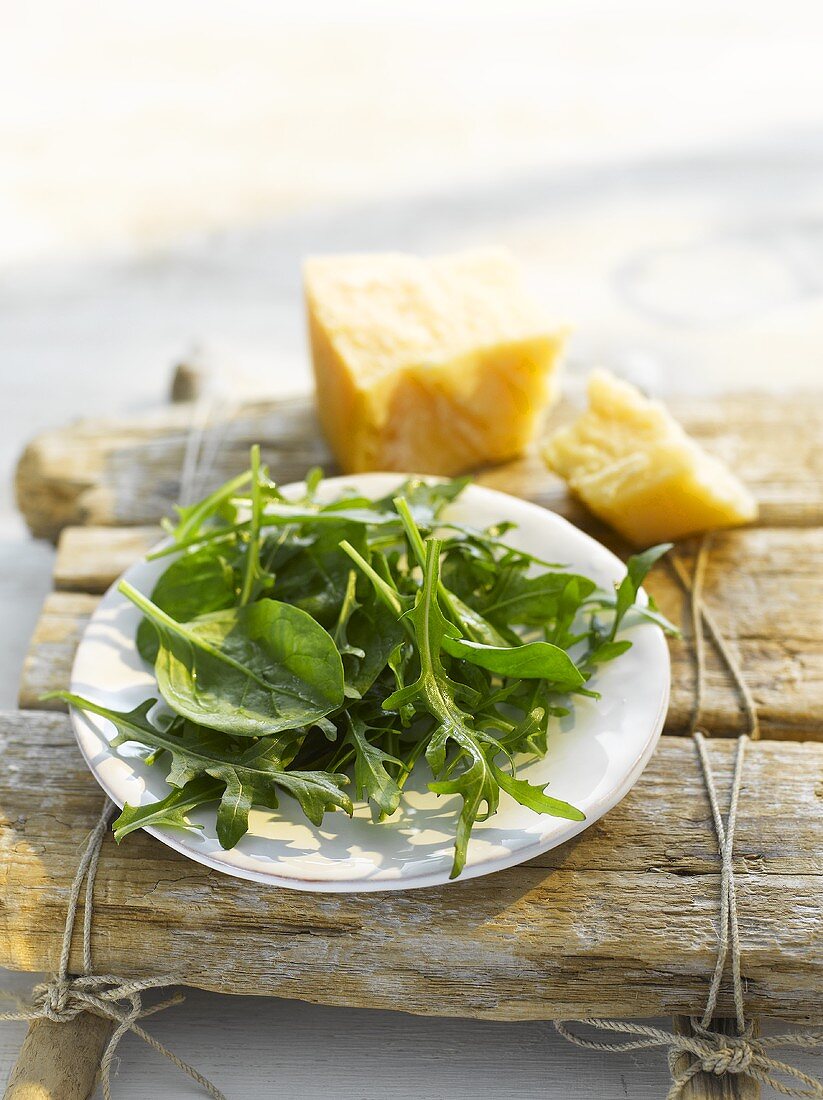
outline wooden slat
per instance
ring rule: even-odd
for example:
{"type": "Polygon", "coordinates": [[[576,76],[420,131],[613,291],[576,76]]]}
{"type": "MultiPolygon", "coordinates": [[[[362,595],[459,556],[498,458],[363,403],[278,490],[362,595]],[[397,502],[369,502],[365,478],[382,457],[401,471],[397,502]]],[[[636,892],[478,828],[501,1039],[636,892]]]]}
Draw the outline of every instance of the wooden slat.
{"type": "Polygon", "coordinates": [[[102,593],[130,566],[145,555],[161,538],[162,532],[158,526],[150,526],[125,528],[69,527],[64,529],[59,538],[53,573],[54,586],[58,591],[95,593],[102,593]]]}
{"type": "MultiPolygon", "coordinates": [[[[714,537],[706,582],[706,601],[740,659],[760,711],[765,735],[774,739],[823,739],[823,547],[823,529],[743,529],[714,537]]],[[[94,603],[66,592],[49,596],[24,669],[19,705],[35,708],[41,692],[65,687],[75,648],[94,603]]],[[[58,585],[83,583],[91,593],[104,591],[128,563],[127,556],[134,549],[136,556],[154,541],[155,528],[121,529],[88,527],[66,529],[60,539],[55,577],[58,585]]],[[[683,732],[688,726],[694,694],[694,675],[687,626],[687,607],[682,590],[665,567],[657,567],[650,578],[649,588],[666,614],[687,630],[684,640],[671,642],[672,696],[666,729],[671,732],[683,732]]],[[[740,702],[717,654],[709,645],[704,721],[715,734],[735,734],[742,728],[740,702]]]]}
{"type": "MultiPolygon", "coordinates": [[[[156,523],[177,500],[186,439],[193,411],[187,406],[175,406],[140,418],[87,421],[40,435],[27,446],[17,470],[17,495],[21,510],[34,534],[54,539],[64,526],[81,524],[130,525],[156,523]]],[[[675,399],[670,406],[686,428],[712,452],[727,460],[751,487],[761,504],[762,525],[801,526],[823,524],[823,401],[818,393],[779,399],[766,395],[736,394],[709,401],[675,399]]],[[[262,442],[264,459],[280,482],[300,479],[313,464],[333,469],[308,397],[248,405],[235,410],[213,409],[201,452],[214,458],[206,463],[199,487],[205,492],[245,466],[250,443],[262,442]]],[[[569,497],[562,482],[546,470],[536,448],[524,458],[480,473],[478,481],[541,502],[579,522],[590,522],[586,513],[569,497]]],[[[565,405],[551,414],[546,428],[551,431],[573,413],[565,405]]]]}
{"type": "MultiPolygon", "coordinates": [[[[485,879],[405,893],[312,895],[234,880],[190,862],[145,834],[134,834],[119,847],[106,838],[97,882],[93,944],[97,970],[129,976],[173,967],[185,983],[228,992],[270,994],[326,1003],[511,1020],[594,1015],[626,1017],[697,1012],[702,1006],[716,950],[719,866],[708,806],[692,742],[666,737],[646,772],[622,804],[577,839],[534,860],[485,879]]],[[[737,827],[738,887],[743,966],[749,1010],[806,1021],[823,1016],[823,983],[819,917],[823,903],[823,816],[820,812],[823,745],[759,743],[749,746],[737,827]]],[[[0,930],[0,965],[47,971],[56,964],[68,890],[81,846],[100,810],[101,793],[82,760],[65,716],[33,712],[0,715],[0,747],[7,765],[0,773],[4,880],[0,930]]],[[[721,790],[727,790],[735,745],[721,739],[708,748],[721,790]]]]}
{"type": "Polygon", "coordinates": [[[58,700],[40,701],[45,693],[67,687],[76,649],[89,618],[98,602],[98,597],[83,593],[52,593],[47,596],[28,649],[21,674],[18,704],[23,709],[41,709],[66,710],[58,700]]]}

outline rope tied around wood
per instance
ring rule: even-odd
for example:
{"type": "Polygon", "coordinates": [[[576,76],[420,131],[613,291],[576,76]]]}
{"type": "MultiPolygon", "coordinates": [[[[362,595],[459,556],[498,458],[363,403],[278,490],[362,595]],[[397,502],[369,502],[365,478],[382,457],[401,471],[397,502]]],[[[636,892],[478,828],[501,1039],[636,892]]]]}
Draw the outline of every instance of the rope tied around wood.
{"type": "Polygon", "coordinates": [[[691,1022],[695,1035],[680,1035],[655,1027],[632,1022],[589,1018],[578,1022],[599,1030],[634,1036],[626,1042],[608,1043],[586,1039],[570,1031],[564,1022],[556,1022],[555,1027],[559,1034],[577,1046],[609,1053],[620,1053],[664,1047],[668,1049],[668,1059],[672,1082],[666,1100],[678,1100],[688,1082],[700,1072],[723,1076],[727,1074],[746,1074],[769,1086],[781,1095],[799,1098],[823,1098],[823,1083],[771,1055],[770,1050],[790,1046],[800,1047],[810,1050],[823,1049],[823,1035],[788,1033],[756,1039],[752,1037],[750,1028],[744,1035],[729,1036],[710,1031],[695,1017],[691,1022]],[[682,1055],[691,1056],[691,1061],[681,1067],[682,1055]],[[777,1074],[791,1079],[791,1084],[783,1080],[777,1074]]]}
{"type": "MultiPolygon", "coordinates": [[[[95,975],[92,971],[91,937],[94,885],[102,845],[115,805],[107,798],[79,863],[69,897],[58,972],[48,981],[34,987],[30,1003],[13,1012],[0,1013],[0,1021],[31,1021],[46,1019],[60,1023],[71,1021],[84,1011],[110,1020],[116,1025],[101,1059],[100,1076],[105,1100],[112,1100],[111,1083],[112,1064],[120,1041],[129,1030],[202,1087],[215,1100],[226,1100],[225,1095],[205,1077],[142,1028],[137,1021],[184,1001],[183,994],[177,993],[156,1004],[145,1006],[141,996],[150,989],[167,988],[178,983],[173,975],[125,980],[112,975],[95,975]],[[83,974],[78,976],[69,975],[69,962],[80,895],[85,882],[83,921],[83,974]]],[[[12,993],[0,992],[5,999],[18,1000],[12,993]]]]}
{"type": "Polygon", "coordinates": [[[678,1100],[689,1081],[701,1072],[722,1076],[729,1074],[746,1074],[785,1096],[799,1098],[823,1098],[823,1082],[772,1056],[769,1050],[791,1046],[812,1051],[823,1049],[823,1033],[788,1033],[755,1039],[745,1017],[741,962],[741,952],[733,858],[733,845],[747,743],[760,737],[757,708],[738,661],[703,600],[703,589],[710,543],[705,535],[698,546],[691,580],[676,556],[670,563],[677,580],[689,597],[695,671],[695,692],[689,732],[694,741],[709,802],[721,860],[720,924],[717,955],[704,1015],[690,1019],[693,1035],[680,1035],[658,1028],[633,1022],[590,1018],[574,1022],[596,1029],[635,1037],[623,1043],[606,1043],[584,1038],[570,1031],[566,1022],[556,1021],[554,1025],[560,1036],[580,1047],[610,1054],[667,1047],[672,1084],[665,1100],[678,1100]],[[738,738],[727,819],[724,825],[715,780],[704,741],[708,734],[700,727],[705,678],[705,631],[710,636],[732,678],[746,716],[746,731],[738,738]],[[731,957],[733,997],[737,1035],[731,1036],[710,1031],[729,953],[731,957]]]}

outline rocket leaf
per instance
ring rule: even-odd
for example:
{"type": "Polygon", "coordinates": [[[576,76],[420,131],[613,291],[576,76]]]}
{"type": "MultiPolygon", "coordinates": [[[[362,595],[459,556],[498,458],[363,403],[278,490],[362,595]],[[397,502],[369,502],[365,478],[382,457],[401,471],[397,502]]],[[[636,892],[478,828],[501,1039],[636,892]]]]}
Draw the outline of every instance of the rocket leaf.
{"type": "MultiPolygon", "coordinates": [[[[262,738],[239,752],[225,735],[184,721],[177,721],[166,731],[156,727],[146,717],[157,701],[148,700],[130,712],[119,712],[68,692],[60,692],[59,696],[77,708],[100,715],[113,723],[118,732],[112,743],[115,747],[134,740],[149,747],[166,751],[171,757],[167,780],[171,786],[191,793],[190,783],[205,776],[221,782],[223,786],[217,817],[217,832],[222,848],[233,848],[247,831],[249,810],[253,804],[277,809],[279,793],[285,792],[297,800],[306,816],[314,825],[319,825],[326,810],[336,807],[352,812],[352,802],[341,788],[347,781],[346,775],[317,771],[288,770],[283,764],[283,753],[289,749],[289,737],[262,738]]],[[[203,797],[203,801],[214,801],[213,791],[210,787],[203,797]]]]}

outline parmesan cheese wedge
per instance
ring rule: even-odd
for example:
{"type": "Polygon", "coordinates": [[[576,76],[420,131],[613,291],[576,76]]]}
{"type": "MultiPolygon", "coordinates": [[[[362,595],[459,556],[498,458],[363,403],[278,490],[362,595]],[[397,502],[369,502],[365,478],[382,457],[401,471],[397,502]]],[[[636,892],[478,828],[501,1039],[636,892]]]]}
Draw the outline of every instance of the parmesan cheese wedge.
{"type": "Polygon", "coordinates": [[[358,255],[308,259],[303,270],[319,419],[343,471],[387,470],[450,475],[520,454],[533,436],[542,410],[557,394],[557,363],[565,333],[548,328],[540,310],[524,291],[517,266],[504,251],[476,251],[429,260],[402,254],[358,255]]]}
{"type": "Polygon", "coordinates": [[[756,518],[758,509],[753,496],[721,461],[707,453],[689,437],[660,402],[648,399],[634,387],[604,371],[596,371],[588,381],[589,409],[568,427],[553,434],[544,451],[547,464],[568,482],[570,489],[596,514],[636,545],[644,546],[717,528],[748,523],[756,518]]]}

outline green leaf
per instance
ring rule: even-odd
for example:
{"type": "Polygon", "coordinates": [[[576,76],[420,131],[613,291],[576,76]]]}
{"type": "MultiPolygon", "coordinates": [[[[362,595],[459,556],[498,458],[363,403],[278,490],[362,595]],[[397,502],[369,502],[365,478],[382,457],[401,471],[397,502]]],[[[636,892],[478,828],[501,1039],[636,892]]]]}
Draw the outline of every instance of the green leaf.
{"type": "Polygon", "coordinates": [[[346,540],[364,554],[368,553],[363,526],[340,520],[319,528],[307,537],[308,545],[298,553],[292,556],[278,568],[274,589],[276,598],[304,610],[324,626],[331,629],[339,617],[345,597],[351,563],[340,550],[340,542],[346,540]]]}
{"type": "Polygon", "coordinates": [[[497,806],[498,791],[485,756],[483,740],[490,740],[472,727],[470,717],[458,706],[440,656],[444,639],[455,634],[455,627],[444,616],[438,602],[440,540],[427,540],[422,587],[418,590],[413,608],[405,614],[414,629],[420,664],[420,674],[417,680],[393,693],[382,705],[389,711],[411,703],[420,704],[440,723],[425,753],[435,773],[443,770],[450,741],[457,748],[458,758],[464,762],[463,770],[452,778],[437,780],[429,784],[429,789],[438,794],[460,793],[462,805],[458,821],[452,877],[457,877],[464,867],[471,830],[485,804],[487,813],[493,813],[497,806]]]}
{"type": "Polygon", "coordinates": [[[431,481],[414,478],[407,480],[386,497],[375,502],[375,507],[388,511],[393,510],[395,498],[401,497],[406,501],[417,525],[431,529],[447,505],[457,499],[471,480],[468,476],[455,479],[431,481]]]}
{"type": "Polygon", "coordinates": [[[343,702],[343,669],[340,656],[329,634],[304,611],[277,601],[265,598],[245,607],[216,612],[186,623],[177,623],[124,580],[118,588],[155,624],[161,641],[155,667],[159,691],[172,710],[192,721],[240,737],[265,736],[313,723],[338,707],[343,702]]]}
{"type": "Polygon", "coordinates": [[[399,620],[381,604],[373,600],[355,611],[348,625],[347,638],[352,651],[344,660],[346,685],[362,697],[386,668],[392,653],[405,637],[405,631],[399,620]]]}
{"type": "Polygon", "coordinates": [[[372,802],[378,810],[378,816],[383,815],[389,816],[397,810],[402,792],[396,781],[387,770],[387,766],[395,765],[401,769],[402,762],[368,740],[366,724],[362,720],[352,717],[349,722],[350,741],[355,750],[354,775],[355,795],[359,798],[364,797],[372,802]]]}
{"type": "MultiPolygon", "coordinates": [[[[152,602],[169,616],[178,621],[187,621],[199,615],[229,608],[237,601],[237,579],[231,563],[220,546],[208,546],[192,552],[185,553],[171,563],[158,580],[151,595],[152,602]]],[[[142,658],[152,665],[156,659],[159,645],[157,631],[150,619],[143,618],[137,632],[137,647],[142,658]]]]}
{"type": "Polygon", "coordinates": [[[207,777],[221,781],[223,788],[217,818],[217,838],[224,849],[233,848],[248,829],[248,812],[254,803],[276,809],[279,793],[284,791],[296,799],[310,822],[319,826],[326,810],[338,807],[351,814],[353,808],[350,799],[340,787],[348,781],[344,775],[319,771],[288,770],[283,764],[283,756],[289,745],[289,738],[263,738],[239,752],[225,735],[187,722],[177,723],[167,731],[154,727],[146,717],[157,701],[151,699],[129,712],[119,712],[67,692],[58,695],[75,707],[106,717],[119,732],[112,743],[115,747],[133,740],[152,748],[168,751],[172,761],[166,780],[174,787],[185,789],[195,780],[207,777]]]}
{"type": "Polygon", "coordinates": [[[553,798],[544,794],[546,783],[542,786],[531,785],[527,780],[520,780],[499,768],[496,764],[492,763],[492,770],[499,786],[510,795],[521,805],[538,813],[575,821],[585,821],[585,814],[567,802],[553,798]]]}
{"type": "Polygon", "coordinates": [[[442,643],[443,648],[450,656],[467,660],[480,667],[503,676],[546,680],[552,682],[558,690],[570,691],[582,684],[584,678],[566,651],[550,643],[538,641],[512,647],[498,647],[445,636],[442,643]]]}
{"type": "Polygon", "coordinates": [[[596,586],[592,580],[583,576],[567,573],[547,572],[531,577],[524,575],[522,569],[512,567],[501,574],[494,588],[480,607],[481,614],[496,626],[516,624],[541,626],[558,616],[567,587],[572,579],[576,580],[578,597],[583,600],[593,592],[596,586]]]}
{"type": "Polygon", "coordinates": [[[224,787],[220,781],[205,777],[187,784],[182,788],[173,790],[163,799],[138,808],[126,803],[121,813],[113,823],[112,828],[115,841],[119,844],[128,834],[145,827],[170,827],[184,829],[200,828],[188,822],[187,814],[202,806],[220,800],[224,787]]]}
{"type": "Polygon", "coordinates": [[[640,554],[630,557],[627,563],[627,572],[617,589],[615,612],[611,634],[612,639],[616,636],[625,614],[635,603],[639,590],[652,566],[666,553],[672,548],[673,543],[665,543],[650,548],[640,554]]]}
{"type": "Polygon", "coordinates": [[[222,506],[241,490],[251,480],[252,472],[248,470],[230,480],[200,501],[190,506],[178,506],[176,510],[178,514],[178,522],[173,531],[173,537],[178,544],[198,535],[204,523],[218,514],[222,506]]]}
{"type": "Polygon", "coordinates": [[[617,641],[605,641],[599,644],[591,653],[587,658],[587,664],[601,664],[612,660],[620,656],[631,648],[632,642],[628,640],[621,640],[617,641]]]}
{"type": "Polygon", "coordinates": [[[260,529],[262,506],[260,456],[260,447],[256,444],[251,447],[250,464],[252,481],[251,490],[251,516],[245,558],[242,584],[239,603],[243,607],[249,602],[254,586],[261,581],[260,564],[260,529]]]}

